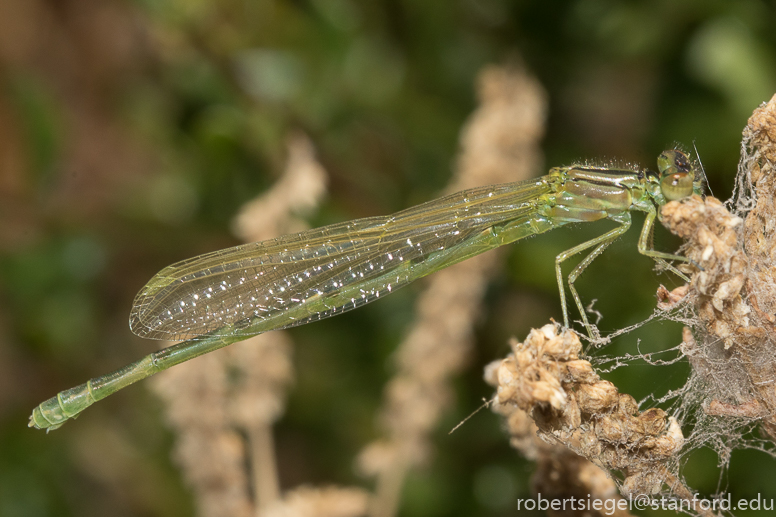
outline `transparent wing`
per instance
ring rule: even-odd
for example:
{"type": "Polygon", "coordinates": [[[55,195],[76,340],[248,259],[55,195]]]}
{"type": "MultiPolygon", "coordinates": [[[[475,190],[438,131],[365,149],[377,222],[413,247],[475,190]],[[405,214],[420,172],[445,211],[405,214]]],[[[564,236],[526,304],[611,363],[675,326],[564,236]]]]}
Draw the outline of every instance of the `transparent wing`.
{"type": "Polygon", "coordinates": [[[550,192],[549,178],[478,188],[460,192],[384,217],[372,217],[333,225],[210,253],[179,262],[160,271],[136,296],[130,318],[131,331],[142,337],[178,341],[217,331],[221,334],[252,335],[269,330],[299,325],[358,307],[432,272],[498,245],[492,237],[501,225],[536,217],[537,198],[550,192]]]}

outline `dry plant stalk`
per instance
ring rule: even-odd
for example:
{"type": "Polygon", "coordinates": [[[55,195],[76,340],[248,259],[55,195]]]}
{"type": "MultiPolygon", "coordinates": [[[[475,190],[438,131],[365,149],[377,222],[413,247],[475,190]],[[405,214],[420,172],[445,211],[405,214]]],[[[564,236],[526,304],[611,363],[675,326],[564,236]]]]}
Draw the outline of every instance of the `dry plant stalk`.
{"type": "Polygon", "coordinates": [[[756,110],[745,127],[737,189],[738,197],[730,204],[736,214],[731,213],[717,199],[696,197],[666,205],[663,210],[664,223],[673,232],[687,240],[686,255],[702,267],[693,274],[687,297],[697,315],[697,323],[685,330],[683,346],[697,376],[712,390],[704,408],[707,415],[760,421],[762,428],[772,439],[776,439],[776,310],[776,163],[776,95],[771,101],[756,110]]]}
{"type": "MultiPolygon", "coordinates": [[[[678,422],[656,407],[639,413],[637,402],[629,395],[620,393],[612,383],[601,379],[588,361],[580,358],[582,346],[576,333],[568,330],[558,334],[558,325],[547,325],[531,332],[523,343],[512,342],[513,352],[506,359],[489,366],[486,380],[497,388],[493,409],[506,417],[509,431],[515,438],[513,444],[523,449],[533,448],[537,457],[547,466],[557,465],[552,476],[535,481],[535,485],[549,487],[550,494],[560,497],[591,495],[600,498],[614,498],[613,484],[604,480],[590,464],[576,459],[568,453],[567,448],[602,469],[619,471],[624,476],[620,489],[627,495],[657,494],[666,482],[673,485],[678,483],[667,467],[685,442],[678,422]],[[538,436],[554,447],[528,443],[526,415],[530,415],[538,430],[538,436]]],[[[675,493],[690,493],[683,486],[672,486],[675,493]]],[[[573,510],[554,515],[578,515],[573,510]]]]}
{"type": "Polygon", "coordinates": [[[265,508],[261,513],[261,517],[357,517],[365,515],[370,496],[368,492],[360,488],[334,487],[316,488],[301,486],[284,494],[284,498],[265,508]]]}
{"type": "MultiPolygon", "coordinates": [[[[285,405],[285,391],[293,378],[290,340],[285,332],[273,332],[257,336],[163,372],[150,381],[152,387],[165,403],[167,421],[178,435],[174,455],[195,495],[198,514],[204,517],[228,515],[238,517],[257,515],[266,507],[278,508],[280,495],[276,469],[271,426],[282,415],[285,405]],[[244,468],[249,464],[252,480],[244,468]]],[[[272,190],[245,206],[235,221],[235,233],[247,240],[263,240],[288,231],[297,231],[302,224],[293,214],[314,209],[325,192],[326,174],[315,159],[312,145],[304,135],[293,135],[288,142],[289,157],[285,174],[272,190]]],[[[317,514],[349,516],[355,512],[317,514]]]]}
{"type": "MultiPolygon", "coordinates": [[[[510,437],[510,445],[516,449],[526,458],[536,463],[536,469],[532,477],[532,492],[549,499],[583,499],[618,500],[620,497],[616,483],[606,472],[589,460],[574,452],[565,445],[556,442],[550,443],[540,438],[537,427],[529,413],[512,404],[493,404],[492,410],[504,417],[506,429],[510,437]]],[[[491,386],[498,387],[498,371],[503,361],[491,362],[485,369],[485,379],[491,386]]],[[[550,508],[546,511],[553,517],[604,517],[601,512],[586,513],[579,511],[556,512],[550,508]]],[[[608,514],[616,517],[630,517],[631,513],[616,506],[613,514],[608,514]]],[[[514,347],[518,343],[514,341],[510,344],[514,347]]]]}
{"type": "MultiPolygon", "coordinates": [[[[396,353],[398,371],[386,388],[384,407],[380,417],[386,436],[383,440],[366,446],[359,459],[360,471],[377,477],[377,491],[369,513],[374,517],[386,517],[396,514],[404,479],[408,470],[426,462],[431,452],[430,435],[452,400],[450,378],[462,369],[471,350],[473,329],[488,280],[500,260],[500,254],[492,252],[472,258],[436,273],[417,301],[418,318],[396,353]]],[[[541,156],[538,145],[544,131],[546,97],[540,85],[521,68],[490,66],[481,71],[478,81],[479,107],[470,118],[461,135],[461,148],[456,175],[447,190],[452,192],[476,186],[526,179],[534,175],[540,166],[541,156]]]]}
{"type": "MultiPolygon", "coordinates": [[[[513,343],[513,353],[506,359],[488,366],[485,379],[497,388],[494,410],[505,417],[513,446],[541,465],[533,483],[536,490],[559,498],[588,494],[602,499],[614,497],[612,478],[604,479],[587,463],[577,461],[571,450],[606,470],[619,471],[623,477],[619,488],[625,495],[655,495],[667,486],[672,496],[691,502],[693,494],[677,475],[680,454],[703,445],[715,446],[723,463],[728,461],[731,445],[743,443],[741,426],[757,420],[771,439],[776,439],[776,199],[776,96],[754,112],[744,133],[737,199],[730,203],[736,213],[731,213],[718,199],[694,197],[666,204],[661,213],[663,223],[673,232],[686,239],[686,255],[694,262],[691,283],[669,292],[663,287],[658,291],[659,307],[670,316],[673,310],[685,311],[682,320],[693,325],[684,329],[681,350],[689,359],[694,371],[676,406],[679,418],[693,412],[699,399],[703,409],[690,439],[684,438],[678,419],[655,407],[639,413],[637,402],[598,376],[587,361],[580,358],[582,348],[576,335],[568,331],[558,335],[554,324],[532,331],[524,343],[513,343]],[[733,421],[708,425],[711,418],[733,421]]],[[[554,516],[578,514],[550,511],[554,516]]],[[[714,515],[713,511],[700,509],[702,515],[714,515]]]]}

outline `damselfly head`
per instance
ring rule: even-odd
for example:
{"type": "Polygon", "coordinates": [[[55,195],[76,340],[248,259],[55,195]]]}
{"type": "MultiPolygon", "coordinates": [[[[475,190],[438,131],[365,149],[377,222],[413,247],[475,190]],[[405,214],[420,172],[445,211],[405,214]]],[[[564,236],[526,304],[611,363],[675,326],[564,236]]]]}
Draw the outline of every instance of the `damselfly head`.
{"type": "Polygon", "coordinates": [[[693,194],[695,190],[695,171],[691,160],[685,153],[676,149],[664,151],[658,158],[658,166],[660,173],[660,188],[666,200],[670,201],[682,199],[693,194]]]}

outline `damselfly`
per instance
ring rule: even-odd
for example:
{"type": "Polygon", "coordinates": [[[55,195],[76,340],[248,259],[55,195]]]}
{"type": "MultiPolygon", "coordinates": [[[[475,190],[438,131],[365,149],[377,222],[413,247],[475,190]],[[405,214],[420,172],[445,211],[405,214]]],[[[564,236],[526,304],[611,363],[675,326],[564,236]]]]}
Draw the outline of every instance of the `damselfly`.
{"type": "Polygon", "coordinates": [[[488,250],[571,223],[609,219],[619,224],[616,228],[559,254],[554,261],[565,327],[570,327],[561,264],[573,255],[589,251],[567,278],[567,284],[589,335],[595,334],[573,283],[586,267],[631,226],[631,210],[647,213],[638,242],[638,251],[687,279],[665,260],[687,261],[684,257],[651,249],[653,227],[659,208],[667,202],[701,193],[701,179],[685,152],[670,149],[658,157],[658,173],[633,167],[578,165],[554,168],[545,176],[534,180],[476,188],[454,194],[384,217],[366,218],[209,253],[171,265],[155,275],[137,296],[130,317],[130,329],[143,338],[183,341],[150,355],[117,371],[62,392],[34,408],[29,426],[54,430],[95,402],[137,381],[195,357],[264,332],[306,324],[362,306],[417,279],[488,250]]]}

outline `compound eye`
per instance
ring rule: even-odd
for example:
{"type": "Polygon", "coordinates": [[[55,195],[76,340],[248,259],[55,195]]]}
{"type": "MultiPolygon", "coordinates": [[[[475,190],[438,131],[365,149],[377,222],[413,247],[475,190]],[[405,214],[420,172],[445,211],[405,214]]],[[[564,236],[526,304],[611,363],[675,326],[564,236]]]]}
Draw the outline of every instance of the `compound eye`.
{"type": "Polygon", "coordinates": [[[664,175],[675,172],[692,173],[692,165],[688,156],[682,151],[674,149],[665,151],[658,157],[658,168],[661,174],[664,175]]]}
{"type": "Polygon", "coordinates": [[[658,166],[660,173],[660,184],[661,190],[666,200],[671,201],[681,199],[692,195],[694,184],[694,173],[692,164],[689,158],[684,152],[675,149],[665,151],[658,157],[658,166]]]}
{"type": "Polygon", "coordinates": [[[694,178],[691,174],[684,172],[674,172],[672,173],[664,174],[661,178],[660,182],[661,190],[666,200],[671,201],[682,199],[693,194],[693,182],[694,178]]]}

